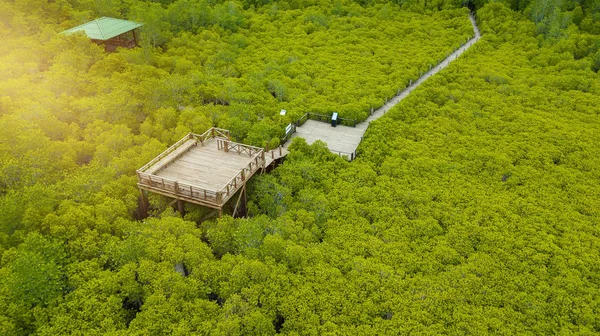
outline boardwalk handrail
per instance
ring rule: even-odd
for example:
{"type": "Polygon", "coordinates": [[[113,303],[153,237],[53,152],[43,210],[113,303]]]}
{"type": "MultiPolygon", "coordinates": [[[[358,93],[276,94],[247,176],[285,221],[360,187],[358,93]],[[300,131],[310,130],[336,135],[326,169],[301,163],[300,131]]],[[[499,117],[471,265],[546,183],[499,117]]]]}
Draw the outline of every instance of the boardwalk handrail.
{"type": "Polygon", "coordinates": [[[305,113],[304,115],[297,120],[294,124],[296,127],[300,127],[309,119],[310,113],[305,113]]]}
{"type": "Polygon", "coordinates": [[[214,127],[212,127],[200,135],[192,133],[189,133],[169,148],[158,155],[144,166],[137,170],[139,172],[144,172],[176,150],[183,145],[189,140],[194,139],[198,143],[204,144],[208,140],[215,137],[220,137],[229,139],[230,135],[228,130],[214,127]]]}
{"type": "Polygon", "coordinates": [[[139,183],[142,186],[150,189],[156,192],[170,196],[174,196],[180,198],[184,198],[192,200],[201,200],[208,203],[219,205],[219,196],[217,192],[202,188],[189,184],[139,171],[137,172],[139,183]]]}
{"type": "Polygon", "coordinates": [[[235,176],[219,191],[217,193],[219,200],[222,200],[222,195],[230,196],[234,194],[244,183],[248,179],[254,174],[257,170],[265,165],[265,160],[264,151],[262,148],[254,147],[260,150],[255,154],[247,165],[235,176]]]}
{"type": "MultiPolygon", "coordinates": [[[[281,138],[279,145],[279,146],[283,146],[292,136],[296,131],[297,126],[295,124],[291,124],[292,127],[291,127],[290,131],[285,134],[283,138],[281,138]]],[[[269,150],[270,148],[271,150],[270,146],[266,148],[269,150]]]]}
{"type": "Polygon", "coordinates": [[[192,134],[192,137],[203,145],[205,142],[213,138],[223,138],[230,139],[230,134],[229,130],[213,127],[200,135],[194,134],[192,134]]]}
{"type": "Polygon", "coordinates": [[[338,119],[340,120],[340,124],[348,126],[356,127],[357,123],[358,123],[356,119],[353,119],[340,117],[338,119]]]}
{"type": "Polygon", "coordinates": [[[167,156],[180,147],[186,142],[191,139],[192,133],[188,133],[185,137],[181,139],[173,145],[169,147],[169,148],[158,155],[144,166],[137,170],[137,172],[144,172],[149,168],[167,156]]]}
{"type": "Polygon", "coordinates": [[[308,113],[308,118],[312,120],[327,122],[331,122],[332,115],[326,115],[314,113],[308,113]]]}
{"type": "Polygon", "coordinates": [[[245,154],[251,157],[260,152],[265,150],[264,148],[243,144],[227,140],[228,139],[217,138],[217,146],[218,150],[223,150],[227,152],[236,152],[241,155],[241,154],[245,154]]]}
{"type": "Polygon", "coordinates": [[[352,152],[348,152],[335,150],[330,149],[331,152],[338,155],[338,156],[342,158],[346,157],[346,158],[348,161],[352,161],[356,158],[357,154],[356,150],[352,152]]]}
{"type": "MultiPolygon", "coordinates": [[[[310,112],[307,112],[294,123],[294,127],[301,127],[308,119],[312,120],[330,123],[331,121],[332,115],[327,115],[310,112]]],[[[358,123],[357,119],[338,117],[339,123],[342,125],[355,127],[358,123]]]]}

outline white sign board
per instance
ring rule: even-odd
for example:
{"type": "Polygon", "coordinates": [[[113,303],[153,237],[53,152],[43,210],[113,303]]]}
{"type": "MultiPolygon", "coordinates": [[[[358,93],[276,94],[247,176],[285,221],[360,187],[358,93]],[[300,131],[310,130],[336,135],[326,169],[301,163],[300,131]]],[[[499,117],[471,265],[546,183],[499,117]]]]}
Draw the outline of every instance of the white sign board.
{"type": "Polygon", "coordinates": [[[284,109],[283,108],[280,112],[281,117],[282,116],[286,115],[287,111],[284,109]]]}

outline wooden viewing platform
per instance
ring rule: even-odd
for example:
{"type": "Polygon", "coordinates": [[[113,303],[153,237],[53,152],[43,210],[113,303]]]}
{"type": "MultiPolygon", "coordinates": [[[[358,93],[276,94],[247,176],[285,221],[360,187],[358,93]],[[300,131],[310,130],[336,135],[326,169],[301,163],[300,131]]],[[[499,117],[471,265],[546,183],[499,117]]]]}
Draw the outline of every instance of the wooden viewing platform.
{"type": "Polygon", "coordinates": [[[240,189],[244,188],[247,181],[259,170],[264,169],[275,160],[285,155],[287,151],[281,147],[271,151],[267,151],[263,148],[246,145],[231,141],[228,129],[211,128],[201,135],[190,133],[137,171],[138,185],[141,191],[145,190],[173,198],[179,201],[179,209],[183,213],[183,207],[181,200],[217,209],[221,215],[222,208],[240,189]]]}

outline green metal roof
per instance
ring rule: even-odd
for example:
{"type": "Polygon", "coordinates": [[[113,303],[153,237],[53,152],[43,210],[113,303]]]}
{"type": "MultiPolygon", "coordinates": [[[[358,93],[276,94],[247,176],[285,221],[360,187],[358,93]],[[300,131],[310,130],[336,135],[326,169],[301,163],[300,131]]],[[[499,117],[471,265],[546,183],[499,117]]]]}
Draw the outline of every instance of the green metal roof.
{"type": "Polygon", "coordinates": [[[70,29],[63,32],[63,34],[71,34],[76,32],[83,31],[91,39],[104,41],[142,26],[142,24],[131,21],[106,17],[103,17],[70,29]]]}

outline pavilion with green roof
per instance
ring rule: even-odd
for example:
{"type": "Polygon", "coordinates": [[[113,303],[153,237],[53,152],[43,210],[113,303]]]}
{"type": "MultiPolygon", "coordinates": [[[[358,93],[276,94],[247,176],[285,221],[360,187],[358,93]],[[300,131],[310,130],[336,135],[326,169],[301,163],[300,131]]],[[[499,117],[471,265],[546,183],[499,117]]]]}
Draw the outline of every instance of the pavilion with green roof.
{"type": "Polygon", "coordinates": [[[131,21],[107,17],[103,17],[62,32],[64,34],[71,34],[79,32],[84,32],[93,42],[104,46],[106,51],[110,52],[115,51],[117,47],[132,48],[138,45],[137,38],[136,29],[142,26],[142,24],[131,21]]]}

